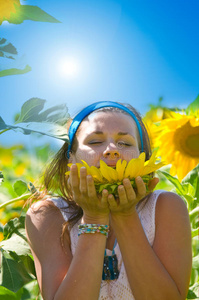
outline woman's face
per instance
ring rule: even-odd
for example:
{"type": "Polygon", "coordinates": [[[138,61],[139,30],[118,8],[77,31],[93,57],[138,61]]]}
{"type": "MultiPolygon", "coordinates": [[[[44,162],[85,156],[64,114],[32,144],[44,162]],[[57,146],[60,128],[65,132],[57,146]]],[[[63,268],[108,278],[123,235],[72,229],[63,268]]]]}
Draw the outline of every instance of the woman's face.
{"type": "Polygon", "coordinates": [[[94,112],[82,121],[76,137],[77,139],[77,149],[75,153],[71,154],[71,159],[72,163],[77,163],[83,160],[87,162],[89,166],[93,166],[100,167],[100,160],[102,160],[108,165],[114,167],[119,159],[129,161],[133,158],[137,158],[139,156],[138,137],[138,132],[137,127],[133,119],[129,116],[125,114],[118,112],[94,112]]]}

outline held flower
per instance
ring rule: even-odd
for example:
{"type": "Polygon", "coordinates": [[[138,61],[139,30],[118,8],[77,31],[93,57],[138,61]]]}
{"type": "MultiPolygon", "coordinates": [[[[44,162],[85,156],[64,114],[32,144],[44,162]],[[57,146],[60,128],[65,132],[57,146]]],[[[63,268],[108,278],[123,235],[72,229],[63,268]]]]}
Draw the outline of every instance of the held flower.
{"type": "MultiPolygon", "coordinates": [[[[145,161],[145,154],[143,151],[138,158],[132,158],[127,164],[127,161],[119,159],[116,164],[115,168],[107,165],[104,161],[100,160],[100,166],[101,167],[97,168],[93,166],[90,167],[86,162],[82,160],[82,163],[77,163],[78,170],[78,174],[80,174],[80,168],[83,167],[87,168],[87,173],[93,177],[97,193],[101,193],[103,189],[107,189],[109,193],[117,195],[117,189],[119,185],[121,185],[124,178],[129,178],[131,183],[133,187],[136,187],[135,183],[135,179],[137,176],[141,176],[147,187],[148,182],[151,178],[151,173],[152,173],[162,167],[165,164],[162,162],[156,163],[156,155],[157,151],[155,151],[149,160],[145,161]]],[[[66,174],[67,175],[71,174],[69,170],[66,174]]],[[[73,164],[68,164],[69,168],[73,164]]]]}

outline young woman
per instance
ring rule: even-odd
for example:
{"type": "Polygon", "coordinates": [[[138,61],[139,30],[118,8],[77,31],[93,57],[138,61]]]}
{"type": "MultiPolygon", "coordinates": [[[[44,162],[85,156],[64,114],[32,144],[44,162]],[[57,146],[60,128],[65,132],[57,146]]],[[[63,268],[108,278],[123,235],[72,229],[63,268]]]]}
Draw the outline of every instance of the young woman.
{"type": "Polygon", "coordinates": [[[26,221],[27,235],[34,258],[38,281],[44,300],[93,300],[97,299],[106,300],[134,299],[139,300],[185,300],[189,284],[191,269],[191,235],[188,212],[182,199],[174,193],[157,190],[152,192],[158,182],[158,178],[153,178],[147,186],[150,193],[146,193],[146,187],[141,177],[136,177],[136,188],[133,189],[128,178],[124,179],[122,184],[118,187],[118,196],[114,197],[105,188],[101,194],[97,194],[92,176],[87,174],[86,168],[81,167],[79,179],[76,163],[86,161],[89,166],[99,167],[101,159],[109,166],[114,167],[119,159],[128,161],[139,156],[140,152],[145,152],[147,161],[150,156],[150,146],[147,132],[139,115],[132,107],[113,102],[105,102],[93,103],[81,111],[72,122],[69,129],[70,144],[65,144],[58,153],[46,172],[45,179],[45,185],[48,190],[53,188],[59,189],[62,197],[52,198],[46,197],[32,205],[27,214],[26,221]],[[73,164],[70,169],[70,178],[66,178],[65,174],[69,162],[73,164]]]}

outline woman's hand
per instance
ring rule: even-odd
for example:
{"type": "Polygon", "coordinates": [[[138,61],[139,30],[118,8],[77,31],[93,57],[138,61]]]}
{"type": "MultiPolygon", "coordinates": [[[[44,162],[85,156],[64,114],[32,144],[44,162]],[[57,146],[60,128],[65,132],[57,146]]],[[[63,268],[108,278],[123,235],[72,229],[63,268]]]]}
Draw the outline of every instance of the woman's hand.
{"type": "Polygon", "coordinates": [[[136,211],[136,204],[149,193],[154,189],[158,182],[158,178],[154,178],[149,181],[148,186],[148,193],[146,187],[146,186],[141,177],[140,176],[135,178],[136,185],[136,189],[133,188],[129,179],[127,178],[126,177],[123,181],[123,185],[118,186],[118,197],[116,200],[112,194],[109,195],[108,198],[109,207],[112,215],[119,215],[126,216],[130,215],[136,211]]]}
{"type": "Polygon", "coordinates": [[[108,197],[108,193],[105,189],[102,193],[102,196],[97,195],[93,179],[91,175],[87,175],[87,171],[85,167],[80,168],[80,179],[78,175],[78,170],[76,165],[72,165],[70,171],[70,182],[71,190],[73,195],[73,199],[83,210],[84,215],[83,217],[85,222],[91,223],[108,224],[109,220],[109,214],[108,197]]]}

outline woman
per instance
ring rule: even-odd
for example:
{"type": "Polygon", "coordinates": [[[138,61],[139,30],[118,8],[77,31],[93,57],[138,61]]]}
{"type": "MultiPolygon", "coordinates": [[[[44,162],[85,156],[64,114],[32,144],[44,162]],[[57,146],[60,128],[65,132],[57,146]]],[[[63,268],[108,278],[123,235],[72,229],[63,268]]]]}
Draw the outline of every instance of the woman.
{"type": "Polygon", "coordinates": [[[54,184],[61,192],[62,198],[53,199],[47,198],[34,204],[27,213],[26,224],[27,235],[34,258],[38,281],[44,300],[80,300],[108,299],[165,300],[184,300],[188,291],[191,269],[191,236],[188,212],[182,199],[177,195],[170,192],[158,191],[152,192],[158,182],[158,178],[153,178],[148,185],[149,195],[146,191],[146,187],[141,177],[136,178],[136,189],[132,187],[128,178],[124,179],[122,184],[118,187],[118,197],[114,196],[104,189],[100,195],[97,194],[92,176],[88,175],[85,167],[81,167],[79,178],[76,164],[84,160],[91,166],[99,167],[100,159],[113,168],[119,159],[128,161],[139,156],[140,152],[146,152],[146,159],[150,158],[150,149],[147,132],[140,117],[134,109],[118,103],[105,101],[92,104],[80,112],[75,118],[69,128],[70,145],[65,144],[55,158],[46,173],[45,185],[49,190],[54,184]],[[69,180],[65,180],[65,174],[68,162],[72,163],[69,180]]]}

